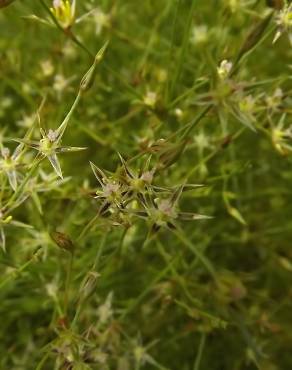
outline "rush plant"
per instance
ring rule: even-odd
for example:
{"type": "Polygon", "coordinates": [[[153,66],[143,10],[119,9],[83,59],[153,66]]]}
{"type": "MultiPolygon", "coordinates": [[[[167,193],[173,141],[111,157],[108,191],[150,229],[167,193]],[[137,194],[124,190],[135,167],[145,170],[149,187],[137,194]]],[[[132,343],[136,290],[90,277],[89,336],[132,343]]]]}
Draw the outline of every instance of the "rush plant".
{"type": "Polygon", "coordinates": [[[52,0],[18,1],[0,0],[0,271],[0,370],[140,370],[144,369],[179,370],[288,370],[292,368],[291,337],[292,208],[291,183],[292,124],[291,119],[291,2],[282,0],[209,0],[145,0],[141,2],[126,0],[52,0]]]}

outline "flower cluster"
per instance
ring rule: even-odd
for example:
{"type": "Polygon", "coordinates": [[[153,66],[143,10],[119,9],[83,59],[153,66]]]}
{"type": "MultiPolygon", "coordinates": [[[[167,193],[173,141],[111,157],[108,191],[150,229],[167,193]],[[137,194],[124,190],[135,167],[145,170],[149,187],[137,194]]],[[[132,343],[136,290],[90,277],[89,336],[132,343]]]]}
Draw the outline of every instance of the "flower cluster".
{"type": "Polygon", "coordinates": [[[283,35],[281,34],[287,33],[291,46],[292,44],[292,4],[288,4],[288,2],[287,2],[284,7],[280,10],[276,16],[276,23],[278,27],[278,29],[274,37],[273,42],[274,43],[283,35]]]}
{"type": "Polygon", "coordinates": [[[178,204],[183,191],[194,189],[201,187],[203,185],[185,184],[173,187],[168,187],[156,185],[154,180],[158,174],[157,166],[150,168],[151,157],[149,157],[139,171],[134,171],[124,159],[119,154],[121,164],[114,173],[106,173],[91,162],[91,167],[100,187],[95,193],[94,197],[100,202],[99,215],[109,218],[113,225],[119,225],[130,226],[132,223],[132,218],[137,217],[149,221],[151,231],[156,232],[162,227],[170,229],[176,229],[178,220],[192,220],[205,219],[210,217],[204,215],[188,212],[180,212],[178,204]]]}

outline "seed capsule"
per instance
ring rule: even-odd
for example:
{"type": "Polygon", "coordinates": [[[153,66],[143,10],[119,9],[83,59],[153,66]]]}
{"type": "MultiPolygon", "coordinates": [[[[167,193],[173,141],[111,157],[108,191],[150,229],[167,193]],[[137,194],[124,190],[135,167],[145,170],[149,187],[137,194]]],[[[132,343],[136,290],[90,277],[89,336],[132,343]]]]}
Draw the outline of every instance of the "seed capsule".
{"type": "Polygon", "coordinates": [[[73,253],[74,249],[74,245],[72,241],[69,237],[69,236],[63,233],[55,231],[51,233],[51,236],[53,240],[57,245],[59,248],[64,249],[72,253],[73,253]]]}
{"type": "Polygon", "coordinates": [[[282,9],[284,5],[284,1],[282,0],[266,0],[267,6],[277,9],[277,10],[281,10],[282,9]]]}
{"type": "Polygon", "coordinates": [[[0,8],[2,8],[6,7],[12,3],[12,2],[16,0],[0,0],[0,8]]]}

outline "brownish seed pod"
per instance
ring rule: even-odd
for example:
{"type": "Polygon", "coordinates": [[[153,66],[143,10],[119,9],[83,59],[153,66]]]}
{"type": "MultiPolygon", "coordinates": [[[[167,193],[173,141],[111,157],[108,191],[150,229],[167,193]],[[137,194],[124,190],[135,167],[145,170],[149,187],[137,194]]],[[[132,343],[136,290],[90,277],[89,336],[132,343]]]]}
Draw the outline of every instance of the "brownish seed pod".
{"type": "Polygon", "coordinates": [[[16,0],[0,0],[0,8],[2,8],[6,7],[12,3],[12,2],[16,0]]]}
{"type": "Polygon", "coordinates": [[[284,5],[284,1],[282,0],[266,0],[266,3],[268,6],[278,10],[282,9],[284,5]]]}
{"type": "Polygon", "coordinates": [[[72,253],[74,252],[74,245],[72,241],[69,237],[69,236],[63,233],[55,231],[51,233],[51,237],[55,243],[56,243],[59,248],[66,250],[72,253]]]}

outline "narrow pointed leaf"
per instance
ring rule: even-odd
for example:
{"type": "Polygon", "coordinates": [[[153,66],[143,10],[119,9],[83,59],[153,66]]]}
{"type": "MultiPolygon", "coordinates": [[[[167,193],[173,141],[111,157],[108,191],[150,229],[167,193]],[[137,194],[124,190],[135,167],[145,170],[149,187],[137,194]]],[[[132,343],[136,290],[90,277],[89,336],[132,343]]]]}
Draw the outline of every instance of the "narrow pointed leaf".
{"type": "Polygon", "coordinates": [[[230,207],[227,208],[229,214],[234,218],[240,223],[241,223],[241,224],[246,226],[247,224],[245,220],[241,214],[238,209],[235,208],[230,206],[230,207]]]}
{"type": "Polygon", "coordinates": [[[100,169],[92,162],[90,162],[91,167],[94,174],[96,178],[101,186],[104,186],[104,180],[106,177],[106,176],[101,169],[100,169]]]}
{"type": "Polygon", "coordinates": [[[82,147],[68,147],[70,146],[66,147],[64,145],[63,147],[59,147],[55,150],[57,154],[58,153],[74,152],[86,150],[88,148],[82,147]]]}
{"type": "Polygon", "coordinates": [[[171,198],[171,203],[174,205],[176,205],[182,193],[184,186],[185,185],[180,185],[175,191],[172,195],[171,198]]]}
{"type": "Polygon", "coordinates": [[[234,64],[234,67],[241,60],[243,56],[252,50],[260,41],[264,32],[268,26],[273,16],[273,12],[271,12],[271,13],[258,23],[254,26],[247,36],[242,45],[239,51],[238,55],[234,64]]]}
{"type": "Polygon", "coordinates": [[[127,165],[125,161],[119,152],[118,151],[118,155],[121,161],[121,162],[126,174],[131,178],[132,178],[133,180],[134,176],[127,165]]]}
{"type": "Polygon", "coordinates": [[[37,22],[44,24],[48,26],[53,26],[52,23],[34,14],[30,14],[32,15],[23,16],[20,18],[25,19],[37,22]]]}
{"type": "Polygon", "coordinates": [[[1,247],[4,253],[5,251],[6,253],[6,240],[4,230],[1,226],[0,229],[0,241],[1,247]]]}
{"type": "Polygon", "coordinates": [[[8,177],[9,183],[13,190],[16,191],[17,185],[17,180],[16,171],[14,170],[10,171],[7,171],[7,175],[8,177]]]}
{"type": "Polygon", "coordinates": [[[16,220],[14,220],[10,222],[10,226],[11,225],[18,227],[33,229],[33,226],[16,220]]]}
{"type": "Polygon", "coordinates": [[[41,216],[42,214],[43,216],[43,212],[41,202],[39,197],[37,193],[36,192],[32,192],[31,196],[34,203],[37,209],[41,216]]]}
{"type": "Polygon", "coordinates": [[[52,153],[54,154],[47,156],[47,157],[49,160],[55,171],[59,177],[63,179],[63,177],[59,161],[57,157],[56,153],[52,153]]]}
{"type": "Polygon", "coordinates": [[[24,144],[34,149],[38,149],[39,147],[39,142],[30,140],[22,139],[12,139],[13,141],[24,144]]]}
{"type": "Polygon", "coordinates": [[[188,212],[179,212],[179,218],[183,220],[198,220],[211,219],[214,217],[210,216],[199,214],[188,212]]]}
{"type": "Polygon", "coordinates": [[[206,215],[198,214],[193,214],[193,215],[192,219],[195,220],[211,219],[214,217],[206,215]]]}

